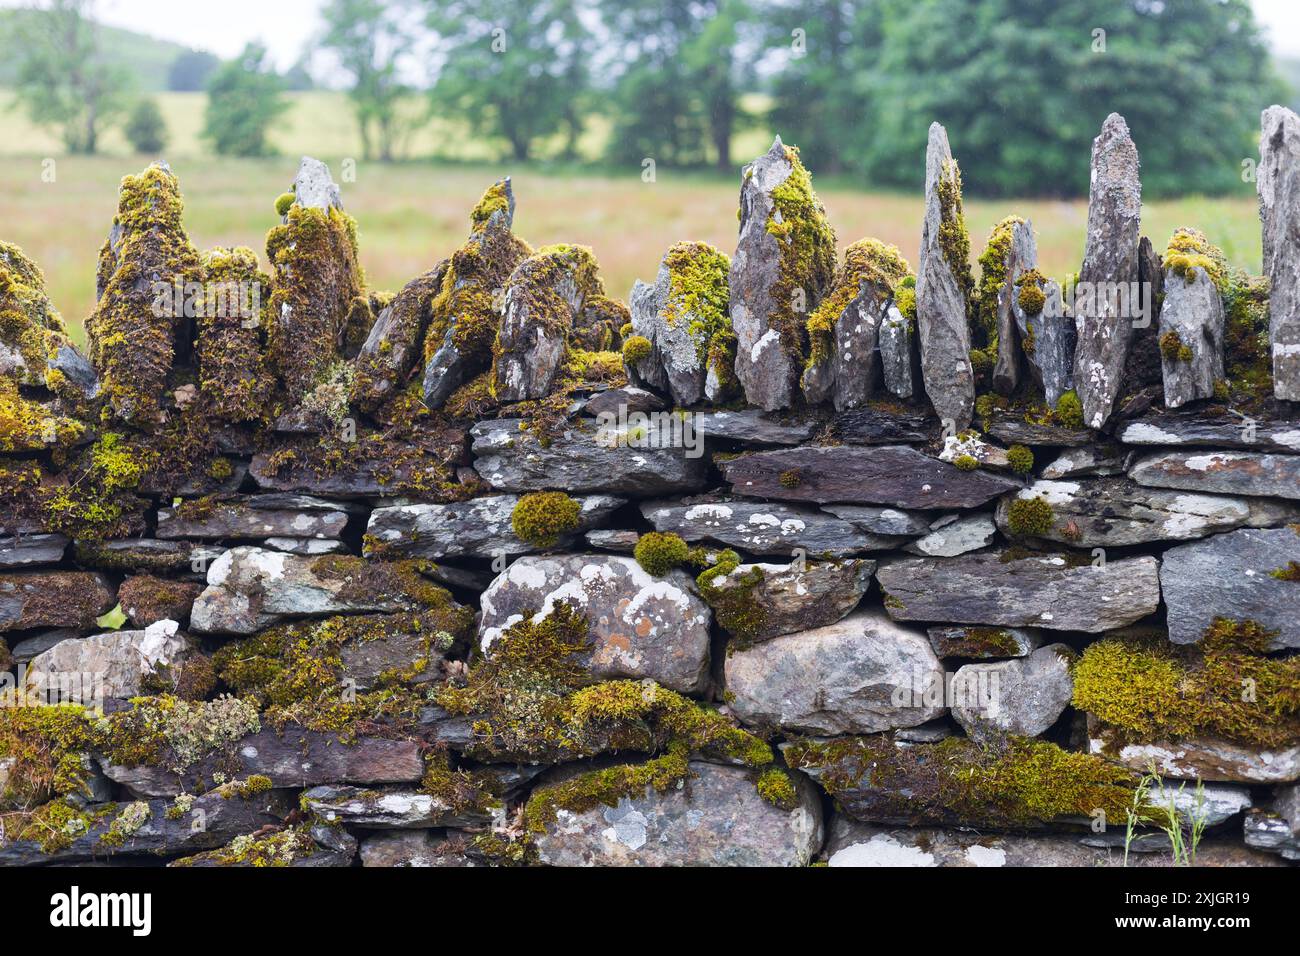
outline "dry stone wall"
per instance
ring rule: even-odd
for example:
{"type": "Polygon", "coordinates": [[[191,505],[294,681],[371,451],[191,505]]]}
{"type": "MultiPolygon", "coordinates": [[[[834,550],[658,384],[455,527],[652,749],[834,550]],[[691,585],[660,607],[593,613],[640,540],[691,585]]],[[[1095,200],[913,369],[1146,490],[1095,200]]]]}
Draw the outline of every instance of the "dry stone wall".
{"type": "Polygon", "coordinates": [[[324,164],[307,158],[268,220],[265,272],[252,249],[195,250],[185,234],[180,183],[163,163],[125,180],[101,256],[87,353],[75,349],[32,261],[0,243],[0,863],[168,862],[172,866],[773,865],[1169,865],[1189,840],[1199,864],[1276,865],[1300,860],[1300,429],[1295,305],[1300,299],[1300,158],[1295,114],[1276,106],[1264,114],[1259,182],[1266,276],[1241,272],[1189,223],[1160,248],[1141,233],[1138,147],[1122,117],[1108,117],[1094,146],[1085,260],[1078,275],[1057,281],[1039,272],[1032,223],[1014,216],[997,225],[975,265],[962,213],[960,147],[931,127],[919,264],[868,236],[835,259],[835,232],[795,149],[779,142],[742,172],[736,249],[677,242],[623,303],[606,288],[591,250],[570,244],[534,248],[515,233],[516,199],[509,179],[491,185],[470,214],[466,242],[394,294],[365,288],[357,228],[324,164]]]}

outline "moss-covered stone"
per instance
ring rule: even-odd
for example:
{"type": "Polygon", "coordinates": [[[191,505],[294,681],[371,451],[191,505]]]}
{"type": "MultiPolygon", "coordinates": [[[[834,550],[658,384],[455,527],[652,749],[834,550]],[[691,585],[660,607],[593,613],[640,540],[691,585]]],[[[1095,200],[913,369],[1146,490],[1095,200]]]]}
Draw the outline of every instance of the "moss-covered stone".
{"type": "Polygon", "coordinates": [[[634,557],[644,570],[655,576],[662,576],[686,563],[690,555],[690,549],[686,543],[679,535],[672,533],[650,532],[640,536],[634,550],[634,557]]]}
{"type": "Polygon", "coordinates": [[[815,367],[829,358],[834,342],[836,322],[860,292],[865,282],[881,297],[894,298],[902,281],[912,275],[911,267],[896,247],[872,238],[865,238],[852,243],[845,251],[844,261],[835,274],[831,289],[808,318],[806,323],[809,349],[806,367],[815,367]]]}
{"type": "Polygon", "coordinates": [[[538,492],[522,496],[513,508],[511,516],[512,532],[521,540],[538,548],[550,548],[555,546],[562,537],[577,530],[580,523],[581,503],[561,492],[538,492]]]}
{"type": "Polygon", "coordinates": [[[203,267],[208,295],[202,315],[199,319],[196,346],[199,370],[199,386],[204,412],[217,420],[233,423],[258,421],[267,418],[271,405],[273,380],[263,353],[262,341],[268,322],[267,309],[271,286],[270,277],[259,269],[255,253],[246,247],[213,249],[203,257],[203,267]]]}
{"type": "Polygon", "coordinates": [[[48,298],[43,273],[16,245],[0,241],[0,377],[6,377],[24,386],[44,386],[63,394],[57,372],[46,364],[61,347],[72,348],[63,320],[48,298]]]}

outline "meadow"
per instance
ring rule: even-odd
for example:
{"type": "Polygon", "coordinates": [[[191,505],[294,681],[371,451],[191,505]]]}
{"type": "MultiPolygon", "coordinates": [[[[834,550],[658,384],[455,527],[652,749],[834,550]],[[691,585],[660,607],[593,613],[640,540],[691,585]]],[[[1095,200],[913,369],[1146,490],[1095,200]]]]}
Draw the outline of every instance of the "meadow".
{"type": "MultiPolygon", "coordinates": [[[[202,126],[203,94],[161,94],[171,142],[165,154],[185,191],[185,224],[197,248],[239,244],[255,249],[265,263],[264,236],[276,220],[272,204],[292,181],[299,153],[307,152],[329,162],[337,180],[347,157],[355,160],[355,181],[342,183],[345,207],[358,219],[362,261],[372,288],[395,290],[451,252],[466,238],[469,210],[485,187],[503,175],[512,175],[517,202],[516,231],[535,245],[564,241],[592,246],[610,294],[626,298],[635,279],[652,280],[661,256],[674,241],[704,240],[729,253],[735,246],[739,165],[770,145],[770,130],[753,126],[737,138],[735,175],[657,168],[656,182],[642,182],[641,170],[539,162],[522,165],[500,160],[498,150],[452,120],[437,120],[411,135],[405,154],[438,157],[387,164],[362,162],[350,111],[339,93],[294,93],[292,106],[271,137],[281,156],[261,160],[215,157],[198,134],[202,126]]],[[[0,93],[0,239],[20,245],[44,269],[52,299],[77,333],[94,304],[95,257],[112,220],[120,177],[144,169],[151,157],[134,156],[116,132],[106,137],[103,156],[65,157],[56,139],[9,108],[0,93]]],[[[1152,202],[1143,207],[1143,230],[1161,249],[1176,226],[1202,228],[1234,264],[1258,273],[1261,259],[1258,213],[1254,196],[1243,187],[1242,196],[1152,202]]],[[[922,195],[869,192],[844,178],[814,178],[842,246],[868,235],[896,245],[915,265],[923,211],[922,195]]],[[[1011,213],[1030,219],[1037,230],[1041,268],[1056,278],[1078,270],[1085,239],[1086,201],[968,199],[965,211],[974,256],[978,256],[992,225],[1011,213]]],[[[596,156],[609,128],[595,117],[580,147],[583,156],[596,156]]],[[[1081,158],[1081,176],[1087,178],[1087,156],[1081,158]]]]}

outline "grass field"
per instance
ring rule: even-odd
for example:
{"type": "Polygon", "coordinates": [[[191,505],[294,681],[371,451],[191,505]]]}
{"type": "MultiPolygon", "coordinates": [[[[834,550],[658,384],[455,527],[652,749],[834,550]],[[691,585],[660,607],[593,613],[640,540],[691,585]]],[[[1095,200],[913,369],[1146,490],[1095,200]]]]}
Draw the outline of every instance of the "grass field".
{"type": "MultiPolygon", "coordinates": [[[[635,278],[652,280],[661,256],[675,240],[707,240],[728,253],[734,249],[739,178],[659,169],[657,183],[642,183],[639,168],[596,172],[535,165],[519,168],[495,160],[492,149],[459,131],[457,161],[412,161],[390,165],[358,163],[355,182],[343,183],[344,206],[358,219],[362,259],[371,287],[394,290],[455,249],[466,236],[468,212],[484,188],[502,175],[513,175],[517,201],[516,230],[535,245],[564,241],[590,245],[597,253],[609,293],[625,299],[635,278]]],[[[54,302],[77,331],[93,306],[95,259],[114,213],[119,177],[144,168],[149,158],[126,155],[124,144],[111,138],[105,146],[117,155],[59,158],[57,142],[34,130],[18,115],[0,110],[0,239],[21,245],[44,270],[54,302]],[[43,157],[56,156],[54,182],[43,181],[43,157]]],[[[286,155],[261,161],[212,158],[196,135],[202,121],[202,95],[169,94],[166,106],[173,145],[166,154],[186,193],[186,226],[196,246],[248,245],[264,259],[264,234],[276,221],[272,203],[292,180],[300,151],[328,160],[338,179],[341,158],[356,156],[350,113],[337,93],[301,93],[276,140],[286,155]]],[[[1257,207],[1253,198],[1191,199],[1147,204],[1142,229],[1161,249],[1175,227],[1189,225],[1204,229],[1235,264],[1258,272],[1261,255],[1257,207]]],[[[1031,219],[1038,233],[1041,266],[1056,278],[1078,269],[1086,232],[1086,202],[970,200],[965,207],[974,255],[979,254],[992,224],[1012,213],[1031,219]]],[[[816,183],[842,246],[868,235],[896,244],[915,265],[923,209],[922,196],[862,192],[843,179],[816,183]]],[[[767,146],[767,130],[754,130],[737,147],[735,156],[749,158],[767,146]]]]}

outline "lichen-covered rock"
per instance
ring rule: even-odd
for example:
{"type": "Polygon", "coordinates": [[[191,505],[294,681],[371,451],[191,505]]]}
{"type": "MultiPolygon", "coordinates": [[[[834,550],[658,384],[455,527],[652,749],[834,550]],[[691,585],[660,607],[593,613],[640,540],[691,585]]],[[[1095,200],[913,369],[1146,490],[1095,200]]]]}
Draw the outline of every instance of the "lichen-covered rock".
{"type": "Polygon", "coordinates": [[[360,858],[363,867],[471,867],[479,864],[465,854],[469,841],[463,836],[457,839],[431,829],[381,831],[365,836],[360,842],[360,858]]]}
{"type": "Polygon", "coordinates": [[[957,657],[980,659],[1024,657],[1039,647],[1043,641],[1037,631],[1018,628],[1005,628],[974,626],[941,626],[927,628],[932,647],[940,658],[957,657]]]}
{"type": "Polygon", "coordinates": [[[1074,387],[1074,365],[1077,342],[1077,331],[1074,319],[1065,309],[1059,284],[1038,272],[1036,250],[1030,222],[1013,226],[1007,265],[1007,279],[998,296],[999,348],[993,379],[995,387],[1003,394],[1012,395],[1021,379],[1020,366],[1027,371],[1049,407],[1056,408],[1061,396],[1074,387]],[[1005,326],[1013,333],[1004,348],[1001,329],[1005,326]]]}
{"type": "Polygon", "coordinates": [[[1300,744],[1266,748],[1208,737],[1183,738],[1173,741],[1130,743],[1110,739],[1103,730],[1095,729],[1095,722],[1090,724],[1089,752],[1101,755],[1137,771],[1146,772],[1153,767],[1162,777],[1183,780],[1221,781],[1265,784],[1290,782],[1300,779],[1300,744]]]}
{"type": "Polygon", "coordinates": [[[883,374],[880,357],[880,332],[894,304],[896,286],[912,272],[896,248],[872,239],[864,239],[854,243],[845,251],[845,261],[836,274],[834,284],[807,322],[810,352],[800,380],[808,403],[817,404],[830,400],[839,411],[862,406],[881,383],[883,374]]]}
{"type": "Polygon", "coordinates": [[[159,508],[156,534],[159,539],[260,539],[269,536],[334,539],[340,536],[348,520],[347,507],[328,500],[306,496],[267,494],[242,497],[216,497],[199,499],[171,508],[159,508]]]}
{"type": "Polygon", "coordinates": [[[351,385],[351,402],[364,411],[372,411],[391,399],[405,382],[421,357],[423,340],[431,319],[432,306],[443,285],[450,266],[450,260],[442,260],[431,269],[407,283],[388,305],[381,309],[354,361],[354,372],[351,385]]]}
{"type": "Polygon", "coordinates": [[[697,490],[705,483],[706,461],[701,457],[691,457],[691,449],[674,444],[667,430],[646,434],[644,446],[638,438],[632,445],[617,443],[617,436],[605,435],[592,422],[577,420],[563,433],[544,444],[517,419],[502,419],[476,424],[471,431],[475,470],[491,487],[504,491],[531,491],[562,487],[572,494],[599,493],[640,496],[697,490]]]}
{"type": "Polygon", "coordinates": [[[952,422],[958,430],[970,425],[975,398],[974,377],[969,354],[971,346],[969,316],[972,282],[969,258],[969,241],[963,217],[960,171],[949,147],[946,131],[939,123],[930,124],[926,156],[925,214],[916,284],[916,315],[925,392],[941,420],[952,422]]]}
{"type": "Polygon", "coordinates": [[[271,293],[271,278],[259,269],[256,255],[249,247],[214,249],[204,255],[201,266],[206,282],[204,307],[197,321],[195,348],[198,361],[200,401],[206,414],[219,421],[235,423],[256,421],[265,417],[273,381],[261,345],[271,293]]]}
{"type": "Polygon", "coordinates": [[[936,525],[929,533],[906,544],[903,549],[912,553],[933,557],[955,557],[987,546],[995,541],[997,529],[990,514],[973,514],[959,517],[936,525]]]}
{"type": "Polygon", "coordinates": [[[872,534],[905,537],[914,537],[926,534],[931,530],[932,519],[925,513],[880,506],[862,505],[841,505],[834,504],[825,506],[822,510],[842,518],[861,530],[872,534]]]}
{"type": "Polygon", "coordinates": [[[453,256],[431,307],[431,315],[424,341],[423,395],[429,408],[440,408],[457,389],[491,366],[494,340],[497,334],[502,304],[497,300],[517,266],[532,254],[532,248],[511,233],[515,204],[511,182],[508,177],[490,186],[471,213],[471,234],[466,242],[453,256]]]}
{"type": "Polygon", "coordinates": [[[673,500],[643,503],[642,512],[658,531],[676,533],[689,542],[707,541],[757,555],[794,556],[797,549],[812,555],[845,556],[867,551],[891,549],[899,539],[859,531],[852,523],[822,512],[772,503],[759,503],[740,501],[700,501],[690,504],[679,504],[673,500]]]}
{"type": "Polygon", "coordinates": [[[592,296],[603,295],[604,290],[591,249],[582,246],[559,245],[544,247],[518,265],[505,286],[501,324],[493,347],[494,393],[499,401],[508,402],[542,398],[551,392],[567,352],[569,333],[586,300],[592,296]]]}
{"type": "Polygon", "coordinates": [[[139,628],[147,628],[162,621],[181,622],[187,621],[193,603],[202,589],[201,584],[147,575],[136,575],[125,578],[119,589],[118,602],[132,624],[139,628]]]}
{"type": "Polygon", "coordinates": [[[274,270],[274,289],[270,299],[269,358],[291,401],[297,404],[342,369],[345,337],[351,324],[359,321],[354,313],[363,312],[361,320],[368,324],[369,306],[361,289],[362,275],[357,259],[356,222],[342,210],[337,186],[330,182],[328,169],[320,162],[304,156],[293,188],[296,199],[281,223],[270,230],[266,242],[267,256],[274,270]]]}
{"type": "Polygon", "coordinates": [[[1061,554],[974,553],[947,559],[920,558],[883,561],[875,574],[884,592],[884,606],[893,619],[1052,629],[1093,633],[1129,625],[1154,612],[1160,603],[1159,562],[1153,557],[1126,558],[1098,564],[1077,564],[1061,554]]]}
{"type": "MultiPolygon", "coordinates": [[[[806,866],[820,847],[823,835],[820,803],[813,788],[802,778],[792,779],[793,803],[788,807],[775,806],[759,795],[755,771],[691,761],[688,779],[660,790],[648,785],[644,791],[621,797],[614,806],[598,802],[578,810],[555,808],[555,817],[533,840],[541,864],[556,866],[806,866]]],[[[548,795],[545,787],[531,799],[544,801],[548,795]]]]}
{"type": "Polygon", "coordinates": [[[330,823],[373,829],[451,827],[464,827],[482,825],[490,821],[491,815],[486,809],[474,806],[460,807],[439,796],[417,790],[392,787],[365,789],[356,786],[326,785],[305,790],[300,798],[304,807],[330,823]]]}
{"type": "Polygon", "coordinates": [[[1125,445],[1142,446],[1197,446],[1250,450],[1273,453],[1300,454],[1300,423],[1285,420],[1267,421],[1248,419],[1232,414],[1215,414],[1198,411],[1191,413],[1151,413],[1126,423],[1118,433],[1119,440],[1125,445]]]}
{"type": "Polygon", "coordinates": [[[1040,478],[1047,480],[1058,480],[1089,476],[1108,476],[1122,474],[1124,470],[1125,454],[1124,450],[1112,445],[1100,445],[1063,450],[1057,458],[1042,467],[1038,473],[1040,478]]]}
{"type": "Polygon", "coordinates": [[[1261,498],[1200,494],[1149,488],[1120,476],[1069,481],[1036,481],[1013,497],[1000,500],[996,514],[998,526],[1006,535],[1024,534],[1011,513],[1015,501],[1043,500],[1051,509],[1050,525],[1033,529],[1031,536],[1083,548],[1139,545],[1153,542],[1189,540],[1242,527],[1271,527],[1295,520],[1300,510],[1288,503],[1261,498]]]}
{"type": "Polygon", "coordinates": [[[207,586],[192,605],[191,626],[196,633],[250,634],[286,618],[362,612],[393,612],[415,609],[446,599],[446,592],[424,579],[409,565],[366,561],[358,557],[331,555],[314,558],[241,545],[224,553],[207,569],[207,586]]]}
{"type": "Polygon", "coordinates": [[[1263,270],[1269,281],[1269,338],[1272,354],[1273,394],[1279,400],[1300,401],[1300,245],[1295,238],[1300,226],[1300,180],[1295,172],[1300,166],[1300,118],[1286,107],[1270,106],[1261,116],[1261,158],[1256,178],[1263,231],[1263,270]]]}
{"type": "Polygon", "coordinates": [[[944,706],[931,702],[936,689],[943,689],[945,674],[924,633],[899,626],[877,611],[860,611],[835,623],[784,635],[727,654],[725,671],[731,709],[745,725],[822,735],[877,732],[898,727],[915,727],[944,714],[944,706]]]}
{"type": "Polygon", "coordinates": [[[163,396],[176,354],[178,336],[186,334],[185,303],[176,301],[176,290],[202,278],[201,262],[182,226],[183,206],[177,179],[165,163],[155,163],[138,176],[125,176],[120,187],[118,209],[108,237],[100,251],[96,283],[96,307],[86,323],[91,358],[100,377],[102,391],[114,415],[124,422],[146,425],[158,421],[162,413],[163,396]]]}
{"type": "Polygon", "coordinates": [[[113,605],[113,593],[108,582],[102,575],[85,572],[61,571],[14,573],[0,575],[0,632],[38,628],[54,628],[67,627],[89,630],[94,624],[95,618],[108,610],[113,605]]]}
{"type": "Polygon", "coordinates": [[[1201,641],[1217,618],[1256,622],[1273,633],[1269,646],[1276,648],[1300,647],[1300,617],[1294,612],[1300,589],[1300,532],[1295,525],[1271,530],[1242,529],[1166,550],[1160,569],[1161,586],[1168,611],[1169,640],[1185,645],[1201,641]]]}
{"type": "Polygon", "coordinates": [[[1116,405],[1133,332],[1133,305],[1129,293],[1139,280],[1138,255],[1141,201],[1138,154],[1123,116],[1112,112],[1104,122],[1099,136],[1094,140],[1092,152],[1088,228],[1083,265],[1079,275],[1075,305],[1078,338],[1074,378],[1087,426],[1098,429],[1105,425],[1116,405]],[[1129,309],[1120,307],[1127,300],[1129,309]]]}
{"type": "Polygon", "coordinates": [[[798,381],[805,359],[805,321],[831,284],[835,270],[835,236],[796,149],[784,145],[778,136],[769,151],[744,168],[742,175],[739,240],[729,273],[731,327],[736,339],[735,373],[749,403],[769,411],[790,407],[796,400],[798,381]]]}
{"type": "MultiPolygon", "coordinates": [[[[522,554],[542,549],[517,537],[512,528],[512,515],[520,500],[519,495],[489,495],[464,502],[448,504],[411,504],[375,509],[371,513],[367,530],[366,554],[397,555],[435,559],[471,557],[485,559],[522,554]]],[[[602,526],[625,503],[625,499],[602,495],[578,497],[579,509],[577,521],[572,530],[557,538],[551,548],[567,548],[580,533],[602,526]]]]}
{"type": "Polygon", "coordinates": [[[719,463],[722,471],[734,492],[745,496],[819,503],[863,503],[886,504],[901,508],[973,508],[1019,486],[1008,478],[977,471],[968,473],[904,445],[867,448],[844,446],[816,446],[749,453],[719,463]]]}
{"type": "Polygon", "coordinates": [[[1203,492],[1300,499],[1300,456],[1247,452],[1177,451],[1154,454],[1143,457],[1128,468],[1129,477],[1143,485],[1203,492]]]}
{"type": "MultiPolygon", "coordinates": [[[[659,368],[641,374],[652,382],[662,381],[678,406],[693,406],[705,396],[711,356],[727,353],[733,347],[728,308],[729,257],[703,242],[680,242],[671,247],[662,260],[652,287],[638,281],[632,292],[632,333],[646,338],[653,348],[649,357],[635,364],[639,370],[651,362],[659,368]]],[[[726,388],[710,389],[709,401],[726,400],[726,388]]],[[[714,379],[720,386],[732,377],[730,368],[724,368],[714,379]]]]}
{"type": "Polygon", "coordinates": [[[749,408],[731,411],[717,411],[696,413],[693,417],[694,429],[711,443],[724,442],[764,446],[785,446],[798,445],[812,438],[819,426],[817,420],[801,419],[781,420],[759,410],[749,408]]]}
{"type": "Polygon", "coordinates": [[[868,589],[875,566],[875,561],[852,559],[832,562],[803,562],[786,565],[772,564],[738,564],[729,571],[708,576],[702,594],[713,607],[720,627],[743,644],[768,640],[774,637],[834,623],[852,612],[868,589]]]}
{"type": "Polygon", "coordinates": [[[481,646],[490,657],[493,645],[508,627],[529,614],[539,621],[558,603],[571,602],[587,618],[591,647],[582,657],[584,665],[596,679],[649,678],[668,688],[688,693],[701,691],[708,679],[710,609],[694,592],[690,577],[677,570],[662,577],[652,577],[630,558],[595,554],[519,558],[482,594],[479,636],[481,646]]]}
{"type": "Polygon", "coordinates": [[[23,386],[42,386],[62,395],[93,398],[98,389],[98,382],[93,370],[71,343],[64,322],[48,298],[43,273],[17,246],[0,241],[0,376],[23,386]]]}
{"type": "Polygon", "coordinates": [[[96,675],[96,685],[106,697],[126,699],[140,695],[143,690],[143,679],[158,669],[178,667],[200,650],[197,642],[179,631],[175,620],[161,620],[141,630],[115,631],[78,639],[65,640],[33,658],[28,670],[33,679],[54,687],[61,674],[96,675]]]}
{"type": "Polygon", "coordinates": [[[1059,718],[1071,701],[1073,688],[1069,667],[1074,653],[1066,644],[1053,644],[1038,648],[1028,655],[1011,660],[988,663],[967,664],[957,670],[951,682],[952,716],[972,738],[1002,734],[1035,737],[1049,729],[1059,718]]]}
{"type": "Polygon", "coordinates": [[[1224,312],[1219,291],[1206,269],[1195,265],[1185,277],[1167,265],[1164,280],[1165,295],[1160,315],[1159,338],[1162,360],[1165,406],[1171,410],[1199,399],[1207,399],[1214,395],[1215,383],[1224,378],[1224,312]]]}

